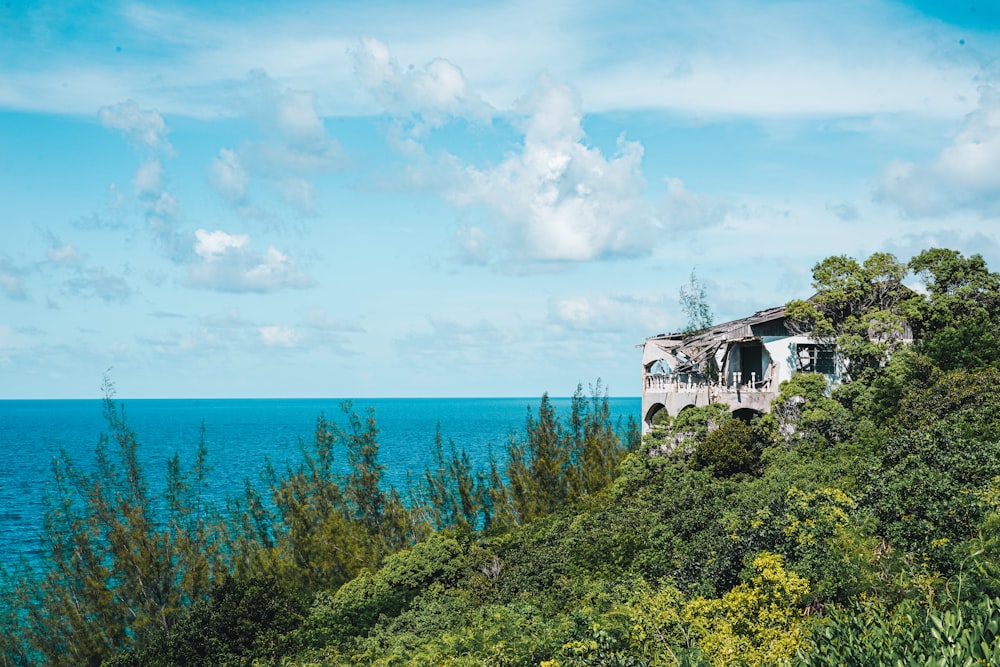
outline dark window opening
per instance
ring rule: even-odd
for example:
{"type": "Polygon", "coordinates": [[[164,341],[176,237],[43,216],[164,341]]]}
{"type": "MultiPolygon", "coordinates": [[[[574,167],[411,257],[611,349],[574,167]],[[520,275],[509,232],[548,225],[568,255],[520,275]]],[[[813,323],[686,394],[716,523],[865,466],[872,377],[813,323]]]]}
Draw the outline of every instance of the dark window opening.
{"type": "Polygon", "coordinates": [[[836,374],[836,366],[835,351],[832,345],[802,344],[797,347],[797,371],[802,372],[812,372],[830,375],[836,374]]]}
{"type": "Polygon", "coordinates": [[[763,377],[763,346],[758,343],[749,343],[740,345],[740,371],[742,374],[742,383],[750,382],[754,374],[759,382],[763,377]]]}

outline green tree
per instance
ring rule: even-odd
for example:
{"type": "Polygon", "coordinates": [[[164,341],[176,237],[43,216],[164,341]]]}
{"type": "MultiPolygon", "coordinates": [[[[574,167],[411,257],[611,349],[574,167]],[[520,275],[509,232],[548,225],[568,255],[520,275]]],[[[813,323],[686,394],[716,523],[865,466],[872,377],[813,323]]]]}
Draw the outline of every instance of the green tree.
{"type": "Polygon", "coordinates": [[[218,548],[220,528],[201,495],[207,470],[204,437],[200,443],[194,467],[185,474],[176,458],[169,463],[166,493],[159,497],[151,493],[139,458],[139,441],[113,399],[113,385],[104,379],[104,416],[109,430],[98,441],[92,470],[79,469],[65,452],[55,460],[42,541],[45,557],[40,569],[22,571],[15,582],[6,581],[5,630],[14,662],[43,663],[53,665],[98,665],[121,649],[144,646],[156,633],[170,630],[190,604],[206,596],[212,579],[229,568],[224,550],[218,548]]]}
{"type": "Polygon", "coordinates": [[[707,292],[703,283],[697,279],[696,271],[692,269],[688,283],[679,289],[679,299],[681,308],[686,318],[686,324],[681,333],[691,333],[712,327],[713,321],[713,314],[707,300],[707,292]]]}
{"type": "MultiPolygon", "coordinates": [[[[311,444],[300,443],[301,461],[297,468],[288,468],[281,478],[270,465],[264,473],[270,487],[273,511],[266,508],[249,485],[247,505],[252,508],[260,507],[261,516],[255,524],[264,523],[259,529],[264,535],[263,542],[274,544],[259,554],[260,568],[276,577],[285,586],[305,596],[324,588],[335,588],[357,575],[363,568],[376,565],[377,558],[368,527],[357,520],[335,469],[335,447],[343,437],[340,429],[322,414],[318,417],[311,444]]],[[[252,537],[246,541],[252,544],[252,537]]]]}
{"type": "Polygon", "coordinates": [[[569,492],[572,497],[584,496],[598,491],[608,486],[613,479],[618,465],[628,446],[621,442],[631,437],[627,430],[623,434],[618,431],[611,418],[607,393],[599,380],[591,389],[591,395],[589,399],[584,395],[582,385],[578,385],[572,399],[569,427],[565,434],[570,452],[569,492]]]}
{"type": "Polygon", "coordinates": [[[305,618],[305,605],[278,585],[273,578],[256,577],[245,580],[227,576],[213,588],[208,598],[195,603],[187,614],[168,630],[157,634],[143,649],[123,653],[107,663],[107,667],[241,667],[261,661],[275,662],[283,656],[294,653],[299,647],[292,635],[305,618]]]}
{"type": "Polygon", "coordinates": [[[764,552],[754,558],[751,567],[753,573],[747,582],[741,583],[718,599],[694,598],[685,605],[682,618],[692,627],[698,647],[707,655],[713,665],[752,666],[764,664],[777,664],[788,660],[799,650],[808,647],[808,625],[801,612],[801,607],[810,589],[809,582],[792,571],[786,570],[782,556],[764,552]]]}
{"type": "MultiPolygon", "coordinates": [[[[693,453],[710,432],[720,427],[733,418],[727,405],[720,403],[713,403],[706,406],[685,408],[675,417],[665,416],[658,428],[646,437],[646,445],[661,452],[674,454],[685,457],[693,453]]],[[[666,410],[660,411],[666,416],[666,410]]]]}
{"type": "Polygon", "coordinates": [[[849,376],[854,380],[868,377],[884,366],[892,355],[908,338],[909,322],[914,316],[921,297],[902,284],[908,268],[889,253],[874,253],[862,263],[846,256],[830,257],[815,265],[812,272],[815,295],[807,301],[792,301],[787,306],[787,318],[792,328],[809,333],[816,338],[832,340],[850,361],[849,376]]]}
{"type": "Polygon", "coordinates": [[[520,523],[526,522],[554,511],[568,498],[569,486],[566,472],[570,464],[570,453],[566,447],[562,426],[546,392],[541,399],[536,419],[529,409],[526,419],[526,432],[523,442],[512,436],[508,444],[507,476],[512,501],[520,523]]]}
{"type": "Polygon", "coordinates": [[[598,379],[589,401],[583,394],[582,386],[578,385],[572,399],[570,414],[565,425],[559,420],[547,393],[542,397],[536,417],[528,410],[523,439],[511,434],[507,446],[507,494],[518,522],[524,523],[554,512],[571,499],[591,494],[607,486],[613,478],[618,464],[630,444],[637,438],[635,421],[624,428],[616,428],[611,419],[607,395],[598,379]]]}
{"type": "Polygon", "coordinates": [[[909,268],[923,281],[928,293],[927,298],[921,302],[914,323],[914,334],[919,340],[919,348],[941,368],[947,370],[962,368],[969,369],[1000,363],[1000,276],[988,270],[985,262],[979,254],[967,258],[953,250],[936,248],[921,252],[910,261],[909,268]]]}
{"type": "Polygon", "coordinates": [[[711,468],[718,476],[727,477],[740,473],[750,474],[756,472],[759,465],[763,444],[752,426],[740,419],[730,419],[725,421],[716,429],[710,432],[695,447],[692,462],[696,467],[711,468]]]}
{"type": "Polygon", "coordinates": [[[438,424],[433,447],[434,467],[425,470],[420,486],[421,502],[432,526],[437,530],[453,528],[461,532],[468,532],[488,522],[490,513],[486,506],[490,501],[487,477],[484,473],[475,473],[467,451],[459,451],[453,441],[449,440],[449,452],[445,454],[442,435],[438,424]]]}
{"type": "Polygon", "coordinates": [[[978,535],[986,509],[976,499],[1000,471],[1000,371],[992,367],[971,371],[954,371],[934,374],[928,386],[910,385],[904,395],[888,436],[868,457],[860,471],[859,480],[863,493],[859,499],[879,519],[879,530],[889,544],[904,556],[923,562],[945,577],[955,573],[966,554],[965,543],[978,535]]]}
{"type": "Polygon", "coordinates": [[[790,447],[805,444],[823,446],[845,442],[854,430],[853,416],[840,402],[828,396],[829,384],[825,375],[814,373],[799,373],[781,384],[779,394],[773,402],[771,412],[762,419],[762,428],[772,428],[778,441],[790,447]]]}

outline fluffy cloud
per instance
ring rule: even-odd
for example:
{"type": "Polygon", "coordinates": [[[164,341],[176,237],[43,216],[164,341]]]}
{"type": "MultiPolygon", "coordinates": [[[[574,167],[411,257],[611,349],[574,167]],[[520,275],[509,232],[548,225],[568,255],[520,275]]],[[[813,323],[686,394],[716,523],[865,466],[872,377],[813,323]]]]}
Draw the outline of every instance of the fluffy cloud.
{"type": "Polygon", "coordinates": [[[78,266],[83,262],[83,258],[76,248],[72,244],[64,243],[54,236],[50,234],[49,238],[50,244],[46,254],[46,260],[52,264],[62,266],[78,266]]]}
{"type": "Polygon", "coordinates": [[[569,332],[618,334],[629,331],[667,330],[669,322],[668,313],[678,311],[678,302],[665,302],[662,298],[651,297],[641,298],[619,295],[602,295],[551,299],[548,304],[548,325],[562,336],[569,332]]]}
{"type": "Polygon", "coordinates": [[[317,98],[314,92],[282,88],[264,73],[259,71],[252,74],[243,89],[246,93],[248,112],[257,118],[262,137],[257,140],[245,141],[237,148],[221,148],[209,169],[209,184],[244,216],[258,217],[267,215],[260,207],[250,203],[248,195],[251,178],[262,178],[283,200],[305,215],[315,214],[315,190],[309,176],[338,168],[344,162],[340,145],[329,136],[317,110],[317,98]]]}
{"type": "Polygon", "coordinates": [[[156,243],[171,260],[180,263],[188,262],[191,258],[190,246],[191,242],[190,231],[183,229],[178,219],[178,202],[173,195],[165,191],[150,192],[141,200],[144,210],[147,228],[152,234],[156,243]]]}
{"type": "Polygon", "coordinates": [[[223,255],[232,249],[240,249],[246,247],[249,243],[249,235],[243,234],[231,235],[223,231],[208,232],[204,230],[196,230],[197,242],[195,248],[196,254],[204,258],[212,258],[223,255]]]}
{"type": "MultiPolygon", "coordinates": [[[[641,169],[643,150],[640,144],[619,137],[616,156],[607,158],[599,149],[585,145],[580,100],[573,89],[543,79],[537,89],[522,101],[524,142],[520,152],[510,155],[496,167],[481,170],[471,166],[466,169],[463,188],[451,193],[454,201],[465,206],[482,205],[494,214],[493,223],[499,240],[509,258],[517,262],[548,261],[582,261],[643,254],[651,242],[652,216],[643,200],[645,181],[641,169]]],[[[466,232],[467,239],[479,239],[484,231],[474,228],[466,232]]]]}
{"type": "Polygon", "coordinates": [[[143,198],[156,198],[162,190],[163,168],[161,162],[157,159],[153,159],[141,164],[133,177],[133,187],[138,197],[143,198]]]}
{"type": "Polygon", "coordinates": [[[245,201],[247,190],[247,173],[237,152],[226,148],[221,148],[217,157],[213,159],[210,169],[209,179],[212,186],[219,194],[231,204],[236,205],[241,204],[245,201]]]}
{"type": "Polygon", "coordinates": [[[254,252],[250,245],[250,237],[245,234],[229,234],[220,230],[210,232],[200,228],[195,233],[194,253],[198,258],[191,267],[187,282],[189,286],[228,292],[252,292],[265,293],[282,289],[306,287],[312,283],[308,275],[298,269],[295,262],[272,246],[263,253],[254,252]]]}
{"type": "Polygon", "coordinates": [[[112,106],[107,106],[99,109],[99,117],[103,125],[108,128],[120,131],[132,146],[141,150],[162,152],[168,154],[173,154],[173,147],[166,138],[168,131],[165,121],[159,113],[154,110],[148,110],[140,109],[137,103],[131,100],[112,106]]]}
{"type": "Polygon", "coordinates": [[[317,95],[313,92],[282,87],[264,73],[259,71],[251,74],[246,89],[252,97],[248,110],[258,119],[263,136],[260,141],[246,143],[240,150],[245,162],[265,174],[276,173],[280,176],[289,171],[300,173],[325,172],[340,166],[343,157],[340,145],[329,136],[317,110],[317,95]]]}
{"type": "Polygon", "coordinates": [[[263,326],[258,329],[261,342],[268,347],[282,347],[289,348],[296,347],[300,340],[300,336],[297,331],[289,327],[272,325],[270,326],[263,326]]]}
{"type": "Polygon", "coordinates": [[[878,194],[880,199],[897,205],[905,214],[913,217],[936,216],[950,213],[957,209],[967,209],[985,216],[996,215],[1000,210],[1000,93],[994,87],[981,87],[978,107],[966,116],[961,126],[952,139],[933,160],[926,163],[895,162],[886,167],[878,194]]]}
{"type": "Polygon", "coordinates": [[[386,44],[374,38],[363,37],[358,47],[352,51],[356,76],[381,106],[391,113],[418,116],[430,126],[440,126],[451,117],[461,117],[488,122],[493,110],[469,85],[461,69],[444,58],[435,58],[421,68],[410,67],[404,70],[399,65],[386,44]]]}
{"type": "MultiPolygon", "coordinates": [[[[136,148],[150,155],[137,169],[132,179],[133,189],[143,210],[147,228],[164,253],[173,261],[182,262],[187,261],[190,245],[189,236],[181,228],[177,218],[178,206],[176,198],[164,188],[165,171],[160,159],[154,154],[174,155],[174,149],[167,139],[168,127],[160,114],[153,110],[142,110],[133,100],[113,106],[101,108],[99,118],[104,126],[121,132],[128,142],[136,148]]],[[[112,193],[121,198],[121,192],[112,184],[112,193]]],[[[115,206],[122,205],[120,199],[115,206]]]]}

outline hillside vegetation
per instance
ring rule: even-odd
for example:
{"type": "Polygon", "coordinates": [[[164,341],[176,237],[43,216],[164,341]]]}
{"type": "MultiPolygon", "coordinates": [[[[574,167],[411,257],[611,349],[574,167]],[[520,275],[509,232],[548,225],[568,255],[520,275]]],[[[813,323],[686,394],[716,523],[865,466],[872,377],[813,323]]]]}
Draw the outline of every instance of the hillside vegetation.
{"type": "Polygon", "coordinates": [[[800,665],[1000,665],[1000,332],[1000,278],[979,258],[934,248],[903,265],[890,255],[827,258],[813,269],[815,299],[788,304],[794,324],[835,342],[850,359],[850,382],[831,389],[822,375],[801,374],[784,384],[771,413],[747,424],[716,406],[687,410],[639,442],[633,425],[613,425],[599,385],[588,397],[578,388],[571,413],[560,421],[546,396],[499,457],[480,469],[440,434],[434,444],[437,464],[403,490],[385,487],[374,415],[358,416],[345,406],[348,428],[341,430],[322,415],[297,467],[265,470],[269,495],[252,485],[226,508],[206,507],[198,493],[207,473],[201,455],[187,471],[175,460],[162,493],[152,494],[136,457],[137,440],[107,391],[108,438],[99,444],[94,472],[83,473],[66,457],[55,466],[44,543],[48,556],[43,568],[8,576],[0,647],[6,664],[175,665],[800,665]],[[926,289],[918,293],[902,286],[910,274],[926,289]],[[345,457],[349,472],[336,474],[335,457],[345,457]]]}

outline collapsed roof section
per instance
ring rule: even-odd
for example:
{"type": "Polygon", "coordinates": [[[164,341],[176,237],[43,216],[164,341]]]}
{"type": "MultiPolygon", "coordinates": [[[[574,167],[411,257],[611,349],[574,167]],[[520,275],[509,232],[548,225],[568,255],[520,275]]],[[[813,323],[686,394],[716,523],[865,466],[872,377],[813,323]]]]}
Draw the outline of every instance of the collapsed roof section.
{"type": "Polygon", "coordinates": [[[773,337],[785,337],[790,335],[785,324],[785,306],[780,306],[756,312],[748,317],[720,324],[687,334],[680,333],[664,334],[647,338],[644,343],[643,366],[647,373],[656,362],[669,358],[672,362],[670,372],[677,374],[703,374],[711,360],[715,360],[721,366],[725,366],[725,357],[719,358],[720,349],[725,356],[730,344],[773,337]]]}

